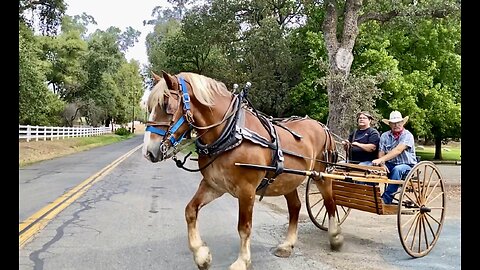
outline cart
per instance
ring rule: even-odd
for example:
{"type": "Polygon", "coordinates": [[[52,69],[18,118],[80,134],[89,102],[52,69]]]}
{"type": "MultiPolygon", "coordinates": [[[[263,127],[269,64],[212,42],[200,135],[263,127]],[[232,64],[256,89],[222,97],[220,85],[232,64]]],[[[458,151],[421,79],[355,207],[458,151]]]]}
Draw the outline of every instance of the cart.
{"type": "MultiPolygon", "coordinates": [[[[383,215],[397,215],[397,226],[401,243],[406,252],[413,257],[423,257],[430,252],[438,240],[443,224],[445,216],[445,198],[444,182],[440,172],[434,163],[427,161],[420,161],[409,171],[404,180],[392,180],[387,178],[387,172],[383,167],[341,163],[337,166],[329,166],[325,173],[320,173],[321,178],[331,178],[336,208],[336,215],[339,225],[344,222],[352,209],[383,215]],[[395,195],[394,204],[384,204],[381,195],[382,189],[388,184],[399,184],[399,189],[395,195]]],[[[328,217],[321,194],[314,183],[318,178],[309,177],[306,186],[306,204],[309,217],[316,226],[323,230],[328,230],[328,217]]]]}

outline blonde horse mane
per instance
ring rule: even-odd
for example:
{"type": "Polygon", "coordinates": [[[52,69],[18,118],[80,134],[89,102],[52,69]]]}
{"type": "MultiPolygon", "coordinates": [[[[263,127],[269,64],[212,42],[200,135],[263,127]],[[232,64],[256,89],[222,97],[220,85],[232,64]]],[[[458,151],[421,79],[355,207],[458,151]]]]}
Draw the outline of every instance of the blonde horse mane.
{"type": "MultiPolygon", "coordinates": [[[[199,74],[188,72],[182,72],[177,75],[177,77],[181,77],[190,83],[192,87],[195,98],[202,104],[210,107],[214,105],[214,98],[215,94],[219,94],[223,96],[226,96],[230,94],[225,84],[216,80],[199,74]]],[[[164,96],[170,96],[167,85],[164,78],[162,76],[157,84],[152,89],[147,102],[148,110],[150,111],[157,105],[163,107],[164,101],[164,96]]]]}

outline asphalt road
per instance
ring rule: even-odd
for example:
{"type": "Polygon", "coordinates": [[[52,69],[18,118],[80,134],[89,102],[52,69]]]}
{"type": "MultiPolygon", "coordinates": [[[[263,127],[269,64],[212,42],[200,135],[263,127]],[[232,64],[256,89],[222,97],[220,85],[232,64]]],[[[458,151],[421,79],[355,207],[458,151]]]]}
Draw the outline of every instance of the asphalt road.
{"type": "MultiPolygon", "coordinates": [[[[184,208],[196,190],[201,174],[187,172],[176,167],[171,160],[156,164],[148,163],[137,150],[95,184],[82,196],[61,212],[27,244],[19,250],[19,269],[166,269],[195,269],[191,253],[188,248],[184,212],[184,208]]],[[[346,249],[355,251],[355,243],[372,256],[357,262],[354,257],[342,257],[346,254],[330,252],[326,233],[318,229],[303,214],[299,227],[299,242],[291,258],[276,258],[270,250],[283,240],[287,225],[287,215],[283,209],[285,202],[280,196],[276,199],[268,198],[255,204],[253,233],[251,242],[253,269],[271,270],[317,269],[460,269],[460,217],[448,218],[439,241],[432,252],[424,258],[411,260],[399,243],[394,222],[386,227],[387,232],[367,237],[369,242],[380,244],[380,251],[365,244],[361,232],[357,236],[346,235],[346,249]],[[358,263],[338,268],[345,260],[358,263]]],[[[142,143],[142,136],[130,140],[26,167],[19,170],[19,186],[20,190],[19,209],[20,223],[34,213],[129,151],[142,143]]],[[[201,235],[210,247],[213,255],[212,269],[227,269],[238,255],[237,201],[229,195],[225,195],[200,210],[199,223],[201,235]]],[[[438,164],[447,185],[460,184],[460,166],[438,164]]],[[[361,218],[368,228],[372,225],[370,219],[361,218]]],[[[195,164],[187,163],[188,167],[195,168],[195,164]]],[[[345,226],[357,226],[353,223],[345,226]]]]}

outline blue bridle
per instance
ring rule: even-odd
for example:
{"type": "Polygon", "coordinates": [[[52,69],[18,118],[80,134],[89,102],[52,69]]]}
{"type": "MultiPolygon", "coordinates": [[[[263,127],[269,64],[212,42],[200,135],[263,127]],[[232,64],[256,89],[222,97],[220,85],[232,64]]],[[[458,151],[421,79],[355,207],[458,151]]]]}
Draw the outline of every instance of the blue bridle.
{"type": "Polygon", "coordinates": [[[172,125],[166,131],[155,127],[150,125],[146,127],[146,131],[149,131],[158,135],[163,136],[164,140],[163,139],[162,145],[165,140],[169,140],[174,147],[178,145],[184,138],[187,133],[192,130],[191,122],[193,121],[192,116],[190,109],[190,99],[184,79],[180,77],[179,79],[181,86],[182,95],[183,101],[184,106],[183,107],[185,114],[181,117],[172,125]],[[178,139],[175,139],[173,135],[182,125],[185,121],[189,122],[189,129],[184,132],[178,139]]]}

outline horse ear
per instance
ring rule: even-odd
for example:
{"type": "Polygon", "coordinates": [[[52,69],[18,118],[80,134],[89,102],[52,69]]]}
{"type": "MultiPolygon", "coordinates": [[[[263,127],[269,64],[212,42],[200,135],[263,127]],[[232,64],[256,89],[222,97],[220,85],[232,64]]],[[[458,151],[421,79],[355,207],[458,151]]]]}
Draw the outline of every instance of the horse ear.
{"type": "Polygon", "coordinates": [[[153,76],[153,79],[155,84],[159,82],[161,79],[161,77],[152,71],[151,72],[153,76]]]}
{"type": "Polygon", "coordinates": [[[165,80],[168,87],[168,89],[176,90],[179,89],[177,79],[173,76],[163,70],[162,69],[162,73],[163,77],[165,80]]]}

